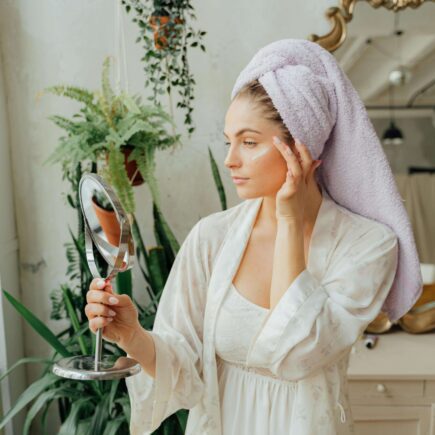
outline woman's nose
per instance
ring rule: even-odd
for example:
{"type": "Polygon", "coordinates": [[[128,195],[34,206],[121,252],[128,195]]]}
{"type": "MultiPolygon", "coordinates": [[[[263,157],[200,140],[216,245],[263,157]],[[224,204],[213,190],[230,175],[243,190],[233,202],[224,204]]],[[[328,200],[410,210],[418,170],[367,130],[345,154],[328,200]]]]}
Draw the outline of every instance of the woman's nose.
{"type": "Polygon", "coordinates": [[[238,153],[235,148],[234,148],[230,146],[228,150],[228,152],[224,162],[225,166],[229,168],[235,166],[239,166],[241,162],[238,153]]]}

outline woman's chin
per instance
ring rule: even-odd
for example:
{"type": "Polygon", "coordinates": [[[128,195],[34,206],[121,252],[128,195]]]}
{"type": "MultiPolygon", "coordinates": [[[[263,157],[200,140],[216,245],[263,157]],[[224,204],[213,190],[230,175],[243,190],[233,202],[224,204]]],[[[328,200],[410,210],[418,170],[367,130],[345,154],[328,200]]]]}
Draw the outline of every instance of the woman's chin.
{"type": "Polygon", "coordinates": [[[253,199],[258,198],[264,196],[261,192],[253,190],[246,190],[242,188],[238,188],[237,191],[237,195],[242,199],[253,199]]]}

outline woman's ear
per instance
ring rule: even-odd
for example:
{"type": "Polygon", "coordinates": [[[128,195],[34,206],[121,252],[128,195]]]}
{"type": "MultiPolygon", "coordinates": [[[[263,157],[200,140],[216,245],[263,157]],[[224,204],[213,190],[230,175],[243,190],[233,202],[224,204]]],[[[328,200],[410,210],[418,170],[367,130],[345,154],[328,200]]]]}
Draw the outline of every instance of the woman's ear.
{"type": "Polygon", "coordinates": [[[321,165],[322,161],[323,160],[313,160],[311,170],[310,168],[310,172],[309,177],[313,177],[316,169],[321,165]]]}

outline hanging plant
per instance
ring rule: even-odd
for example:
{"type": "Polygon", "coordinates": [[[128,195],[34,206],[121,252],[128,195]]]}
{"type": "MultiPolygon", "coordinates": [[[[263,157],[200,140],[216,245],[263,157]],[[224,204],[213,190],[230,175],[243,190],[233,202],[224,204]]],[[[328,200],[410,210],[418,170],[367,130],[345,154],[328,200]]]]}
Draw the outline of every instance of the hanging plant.
{"type": "Polygon", "coordinates": [[[155,0],[151,2],[144,2],[140,0],[120,0],[127,12],[134,11],[136,15],[132,20],[139,25],[140,34],[136,42],[142,42],[145,54],[142,58],[146,78],[145,87],[152,86],[152,95],[147,98],[157,104],[162,104],[158,101],[161,94],[168,93],[172,112],[172,106],[171,93],[172,87],[176,87],[180,98],[175,106],[186,112],[184,122],[188,127],[189,138],[195,129],[192,120],[195,81],[190,71],[188,60],[188,48],[198,47],[205,52],[205,47],[202,43],[202,38],[207,32],[193,29],[185,18],[196,19],[190,0],[155,0]]]}

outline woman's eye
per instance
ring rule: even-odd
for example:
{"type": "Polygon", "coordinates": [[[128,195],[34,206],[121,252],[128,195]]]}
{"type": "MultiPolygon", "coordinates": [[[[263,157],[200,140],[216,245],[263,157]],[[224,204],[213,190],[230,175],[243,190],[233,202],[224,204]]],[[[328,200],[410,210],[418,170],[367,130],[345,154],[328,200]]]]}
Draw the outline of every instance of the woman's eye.
{"type": "MultiPolygon", "coordinates": [[[[247,145],[254,146],[258,143],[250,141],[249,141],[244,141],[243,143],[247,145]]],[[[225,147],[226,146],[230,146],[232,144],[229,142],[224,142],[225,147]]]]}

